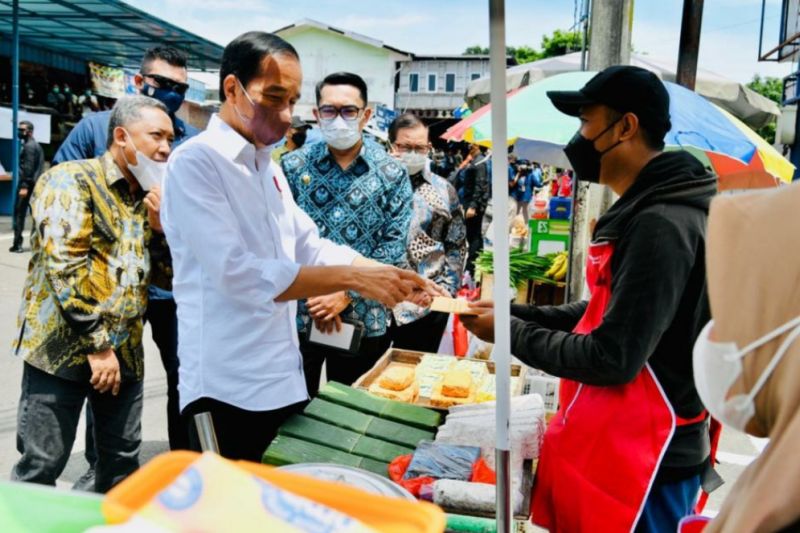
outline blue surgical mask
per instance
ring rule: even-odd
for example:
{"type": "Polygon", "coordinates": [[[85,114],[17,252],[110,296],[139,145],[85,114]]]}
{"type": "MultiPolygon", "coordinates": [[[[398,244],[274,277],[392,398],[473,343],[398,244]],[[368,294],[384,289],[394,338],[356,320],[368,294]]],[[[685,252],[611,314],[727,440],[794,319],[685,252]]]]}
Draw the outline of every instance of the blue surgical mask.
{"type": "Polygon", "coordinates": [[[141,94],[154,98],[162,102],[167,108],[171,114],[175,114],[180,108],[184,100],[184,95],[172,90],[163,88],[156,88],[144,82],[142,89],[141,94]]]}

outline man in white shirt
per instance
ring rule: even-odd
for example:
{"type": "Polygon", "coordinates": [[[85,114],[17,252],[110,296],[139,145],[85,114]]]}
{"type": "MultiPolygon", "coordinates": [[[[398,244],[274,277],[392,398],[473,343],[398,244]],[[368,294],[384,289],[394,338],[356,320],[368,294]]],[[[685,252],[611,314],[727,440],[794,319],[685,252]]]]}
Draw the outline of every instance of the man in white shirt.
{"type": "MultiPolygon", "coordinates": [[[[180,404],[184,416],[210,411],[223,457],[258,461],[282,422],[308,400],[295,322],[296,300],[351,289],[391,307],[404,300],[428,303],[432,285],[413,272],[377,265],[350,249],[320,238],[315,224],[295,203],[281,169],[271,160],[271,146],[280,140],[290,126],[293,108],[299,98],[302,76],[298,54],[291,45],[275,35],[253,31],[237,37],[224,50],[220,75],[221,112],[212,118],[206,131],[182,145],[170,159],[162,206],[162,221],[172,253],[174,268],[173,288],[178,307],[180,376],[179,381],[180,404]]],[[[194,424],[190,424],[191,447],[200,450],[194,424]]]]}

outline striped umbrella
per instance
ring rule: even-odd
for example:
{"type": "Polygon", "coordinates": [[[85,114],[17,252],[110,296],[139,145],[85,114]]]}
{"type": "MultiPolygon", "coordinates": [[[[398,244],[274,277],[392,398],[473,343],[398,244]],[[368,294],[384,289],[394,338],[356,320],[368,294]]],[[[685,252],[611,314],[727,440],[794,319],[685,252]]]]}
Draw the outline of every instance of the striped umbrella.
{"type": "MultiPolygon", "coordinates": [[[[722,177],[742,172],[763,171],[785,182],[791,182],[795,167],[776,150],[742,122],[696,93],[671,82],[664,82],[670,97],[670,109],[672,128],[664,138],[668,150],[687,150],[722,177]]],[[[577,90],[594,76],[594,72],[571,72],[547,78],[508,94],[508,144],[515,144],[515,151],[519,156],[542,163],[570,168],[570,164],[563,153],[563,147],[579,128],[579,120],[557,111],[545,94],[550,90],[577,90]]],[[[449,129],[442,137],[452,141],[463,141],[491,147],[491,109],[489,104],[449,129]]]]}

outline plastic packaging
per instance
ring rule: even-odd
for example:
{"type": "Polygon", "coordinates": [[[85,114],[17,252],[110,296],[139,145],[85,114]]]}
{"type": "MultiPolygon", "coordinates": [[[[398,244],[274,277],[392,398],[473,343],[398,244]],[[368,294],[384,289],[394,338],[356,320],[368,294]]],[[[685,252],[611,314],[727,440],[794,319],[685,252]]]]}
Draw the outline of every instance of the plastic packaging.
{"type": "MultiPolygon", "coordinates": [[[[494,485],[453,480],[438,480],[433,485],[434,497],[433,502],[445,509],[456,510],[463,513],[494,514],[496,509],[496,489],[494,485]]],[[[517,516],[527,514],[523,508],[525,499],[519,483],[514,483],[512,487],[512,513],[517,516]]]]}
{"type": "MultiPolygon", "coordinates": [[[[435,442],[464,445],[477,445],[482,449],[489,464],[493,467],[495,442],[495,432],[486,428],[495,428],[495,402],[486,402],[478,404],[452,407],[444,425],[440,427],[435,442]]],[[[510,434],[512,455],[524,459],[538,459],[540,444],[545,430],[545,412],[543,399],[537,394],[519,396],[511,398],[511,413],[510,434]]]]}
{"type": "Polygon", "coordinates": [[[414,454],[411,462],[403,478],[408,479],[423,477],[432,477],[438,479],[467,480],[471,479],[474,464],[479,458],[481,454],[480,448],[473,446],[452,445],[428,441],[421,441],[414,454]]]}
{"type": "MultiPolygon", "coordinates": [[[[348,486],[286,472],[261,464],[240,461],[231,463],[250,474],[301,497],[307,498],[339,512],[349,515],[368,527],[387,533],[431,533],[443,531],[445,522],[444,514],[434,506],[424,503],[415,503],[396,498],[388,498],[365,492],[348,486]]],[[[103,514],[110,523],[122,523],[142,509],[154,496],[171,483],[200,456],[194,452],[177,451],[157,456],[109,492],[102,504],[103,514]]]]}

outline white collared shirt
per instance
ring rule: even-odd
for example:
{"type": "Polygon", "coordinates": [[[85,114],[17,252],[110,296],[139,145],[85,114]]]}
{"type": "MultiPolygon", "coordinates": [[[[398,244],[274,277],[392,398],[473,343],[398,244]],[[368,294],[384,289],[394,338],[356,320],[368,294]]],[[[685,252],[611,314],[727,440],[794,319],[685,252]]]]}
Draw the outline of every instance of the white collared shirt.
{"type": "Polygon", "coordinates": [[[281,169],[271,160],[269,148],[259,150],[214,114],[206,131],[183,144],[170,156],[161,207],[161,219],[173,259],[174,275],[173,288],[178,310],[179,334],[179,389],[181,409],[201,397],[211,398],[251,411],[273,410],[307,399],[296,326],[296,302],[278,302],[274,300],[294,282],[301,265],[350,265],[358,253],[319,237],[317,226],[295,203],[281,169]]]}

